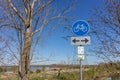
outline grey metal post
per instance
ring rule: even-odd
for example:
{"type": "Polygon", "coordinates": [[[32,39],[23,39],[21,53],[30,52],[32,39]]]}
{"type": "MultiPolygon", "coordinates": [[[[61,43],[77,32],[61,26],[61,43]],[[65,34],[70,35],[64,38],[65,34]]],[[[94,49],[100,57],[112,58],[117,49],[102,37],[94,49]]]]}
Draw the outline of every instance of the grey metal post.
{"type": "Polygon", "coordinates": [[[80,80],[82,80],[82,60],[80,60],[80,80]]]}

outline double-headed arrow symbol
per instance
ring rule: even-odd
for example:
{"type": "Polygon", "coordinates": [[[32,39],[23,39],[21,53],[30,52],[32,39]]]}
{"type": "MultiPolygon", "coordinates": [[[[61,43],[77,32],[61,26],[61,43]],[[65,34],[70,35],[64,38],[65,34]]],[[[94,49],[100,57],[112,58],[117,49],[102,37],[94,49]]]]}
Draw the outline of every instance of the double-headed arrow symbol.
{"type": "Polygon", "coordinates": [[[81,36],[79,37],[71,37],[71,44],[74,45],[79,45],[77,46],[82,45],[86,45],[90,44],[90,37],[88,36],[81,36]]]}
{"type": "MultiPolygon", "coordinates": [[[[83,41],[82,39],[81,42],[83,42],[87,43],[89,41],[86,37],[83,41]]],[[[80,40],[74,39],[73,38],[72,42],[75,43],[80,41],[80,40]]]]}
{"type": "Polygon", "coordinates": [[[72,42],[75,43],[80,41],[81,40],[73,39],[72,42]]]}
{"type": "Polygon", "coordinates": [[[87,43],[89,40],[86,38],[83,40],[80,41],[83,42],[87,43]]]}

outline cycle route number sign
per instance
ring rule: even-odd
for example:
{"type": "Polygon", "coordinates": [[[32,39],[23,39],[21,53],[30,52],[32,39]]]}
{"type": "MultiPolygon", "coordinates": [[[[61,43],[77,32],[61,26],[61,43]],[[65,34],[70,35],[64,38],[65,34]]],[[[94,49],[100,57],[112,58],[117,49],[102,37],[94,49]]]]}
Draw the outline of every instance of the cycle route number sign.
{"type": "Polygon", "coordinates": [[[87,34],[89,30],[89,24],[85,21],[81,21],[83,20],[79,21],[78,21],[73,24],[72,29],[73,33],[79,36],[81,36],[87,34]]]}

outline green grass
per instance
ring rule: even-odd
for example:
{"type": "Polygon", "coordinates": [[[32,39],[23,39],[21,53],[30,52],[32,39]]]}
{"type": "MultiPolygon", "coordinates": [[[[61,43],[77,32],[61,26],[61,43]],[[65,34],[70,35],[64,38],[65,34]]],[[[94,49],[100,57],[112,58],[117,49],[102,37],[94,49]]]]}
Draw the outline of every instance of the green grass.
{"type": "Polygon", "coordinates": [[[29,79],[31,80],[44,80],[44,78],[38,77],[34,77],[34,78],[29,79]]]}
{"type": "MultiPolygon", "coordinates": [[[[116,64],[99,64],[101,65],[94,66],[90,66],[86,68],[84,68],[83,75],[83,80],[90,80],[96,77],[98,77],[98,79],[96,80],[106,80],[106,77],[110,76],[114,79],[115,79],[119,78],[114,76],[113,77],[111,76],[115,74],[112,73],[115,72],[120,71],[120,65],[118,64],[114,65],[116,64]]],[[[32,72],[32,70],[29,75],[29,79],[32,80],[46,80],[44,79],[49,80],[79,80],[80,73],[79,71],[81,70],[69,72],[62,72],[62,70],[66,70],[67,71],[66,69],[62,69],[56,73],[53,74],[45,72],[44,67],[43,70],[36,70],[36,72],[32,72]]],[[[13,74],[12,76],[8,76],[8,78],[2,79],[0,79],[1,80],[18,80],[17,77],[17,75],[13,74]]],[[[3,73],[0,73],[0,75],[3,75],[3,73]]]]}
{"type": "Polygon", "coordinates": [[[55,75],[49,80],[77,80],[78,78],[77,74],[76,73],[72,73],[64,72],[66,73],[62,73],[59,75],[55,75]]]}

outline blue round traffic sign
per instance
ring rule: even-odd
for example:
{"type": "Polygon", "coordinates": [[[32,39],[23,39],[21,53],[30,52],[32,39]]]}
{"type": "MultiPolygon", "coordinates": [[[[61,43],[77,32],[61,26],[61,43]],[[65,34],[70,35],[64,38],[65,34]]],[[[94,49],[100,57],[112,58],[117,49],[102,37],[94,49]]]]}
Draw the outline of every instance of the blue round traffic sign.
{"type": "Polygon", "coordinates": [[[74,23],[72,27],[72,30],[74,34],[81,36],[86,34],[87,32],[88,34],[89,28],[89,24],[85,21],[78,21],[74,23]]]}

